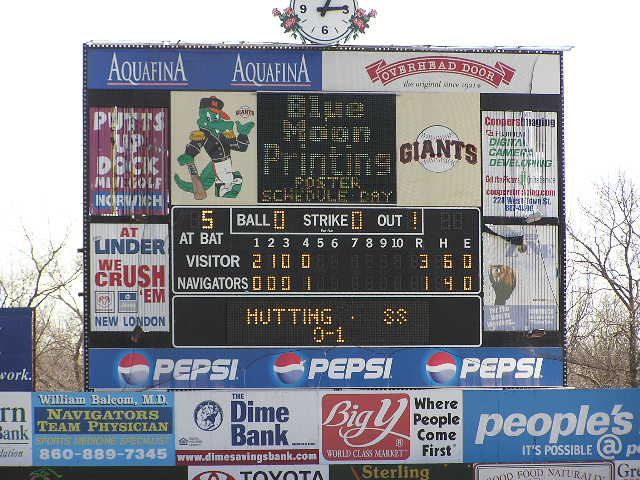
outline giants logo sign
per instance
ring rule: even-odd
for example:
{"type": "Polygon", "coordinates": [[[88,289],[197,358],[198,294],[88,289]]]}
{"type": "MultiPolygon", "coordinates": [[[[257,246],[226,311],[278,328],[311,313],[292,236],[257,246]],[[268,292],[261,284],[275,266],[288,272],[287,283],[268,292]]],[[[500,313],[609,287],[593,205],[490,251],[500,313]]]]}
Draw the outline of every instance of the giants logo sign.
{"type": "Polygon", "coordinates": [[[386,461],[407,459],[410,454],[410,400],[407,394],[328,394],[322,398],[322,449],[325,459],[332,461],[367,461],[382,460],[386,461]]]}

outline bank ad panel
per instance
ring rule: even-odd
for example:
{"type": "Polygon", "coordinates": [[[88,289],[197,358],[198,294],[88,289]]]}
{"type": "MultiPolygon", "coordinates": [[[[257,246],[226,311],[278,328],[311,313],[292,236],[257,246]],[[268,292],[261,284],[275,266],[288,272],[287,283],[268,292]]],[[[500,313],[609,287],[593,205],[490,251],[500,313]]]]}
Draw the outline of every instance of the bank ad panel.
{"type": "Polygon", "coordinates": [[[620,390],[606,390],[491,391],[482,392],[464,391],[465,408],[464,461],[477,462],[493,461],[504,462],[569,461],[636,460],[640,457],[640,439],[637,426],[638,420],[637,393],[634,389],[620,390]]]}

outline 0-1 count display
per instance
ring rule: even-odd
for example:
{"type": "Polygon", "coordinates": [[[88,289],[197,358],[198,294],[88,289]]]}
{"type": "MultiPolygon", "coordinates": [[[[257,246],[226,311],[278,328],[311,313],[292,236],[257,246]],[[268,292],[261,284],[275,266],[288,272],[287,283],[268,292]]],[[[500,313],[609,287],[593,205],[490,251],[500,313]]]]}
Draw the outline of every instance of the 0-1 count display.
{"type": "Polygon", "coordinates": [[[481,303],[478,295],[439,296],[355,297],[339,296],[325,297],[291,296],[284,298],[272,297],[222,297],[185,295],[173,297],[174,332],[174,345],[179,347],[299,346],[304,347],[375,346],[477,346],[481,344],[481,303]]]}
{"type": "Polygon", "coordinates": [[[411,208],[389,207],[295,207],[173,207],[172,212],[172,251],[173,293],[178,294],[253,294],[260,295],[319,294],[460,294],[479,293],[481,289],[480,268],[480,214],[477,208],[411,208]]]}

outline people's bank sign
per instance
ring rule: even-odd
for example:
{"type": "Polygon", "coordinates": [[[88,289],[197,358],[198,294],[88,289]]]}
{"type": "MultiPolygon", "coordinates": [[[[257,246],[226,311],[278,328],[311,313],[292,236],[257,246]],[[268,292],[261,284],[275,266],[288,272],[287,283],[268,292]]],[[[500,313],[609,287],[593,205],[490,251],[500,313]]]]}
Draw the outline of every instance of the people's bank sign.
{"type": "Polygon", "coordinates": [[[464,462],[517,462],[593,460],[640,460],[640,391],[632,389],[619,390],[566,390],[522,391],[464,391],[464,462]]]}

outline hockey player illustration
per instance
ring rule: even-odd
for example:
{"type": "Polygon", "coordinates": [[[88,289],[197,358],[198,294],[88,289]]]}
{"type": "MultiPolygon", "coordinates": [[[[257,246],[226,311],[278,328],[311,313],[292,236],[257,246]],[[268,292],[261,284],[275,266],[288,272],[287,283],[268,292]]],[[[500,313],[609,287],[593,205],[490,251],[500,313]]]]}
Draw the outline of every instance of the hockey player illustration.
{"type": "Polygon", "coordinates": [[[176,174],[174,179],[178,187],[184,191],[191,192],[196,200],[201,200],[207,197],[207,191],[214,185],[215,197],[236,198],[242,189],[243,179],[240,171],[234,171],[231,155],[232,150],[244,152],[249,148],[249,134],[255,125],[254,122],[241,123],[231,121],[229,115],[223,111],[224,101],[214,96],[200,99],[199,112],[199,117],[196,123],[200,129],[192,132],[184,153],[178,157],[178,163],[188,168],[192,182],[184,181],[176,174]],[[195,163],[195,158],[203,148],[211,160],[199,175],[195,163]],[[234,133],[234,125],[238,134],[234,133]]]}

